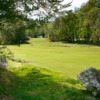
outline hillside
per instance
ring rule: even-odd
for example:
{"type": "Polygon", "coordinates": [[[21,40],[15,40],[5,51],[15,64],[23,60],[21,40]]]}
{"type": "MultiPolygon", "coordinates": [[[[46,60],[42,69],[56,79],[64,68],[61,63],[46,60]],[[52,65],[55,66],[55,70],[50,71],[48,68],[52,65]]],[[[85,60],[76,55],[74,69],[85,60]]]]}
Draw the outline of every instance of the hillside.
{"type": "Polygon", "coordinates": [[[85,90],[77,80],[67,77],[67,76],[60,73],[53,72],[49,70],[42,68],[41,68],[31,65],[24,64],[17,68],[11,67],[7,69],[3,70],[2,69],[2,74],[0,74],[1,78],[0,79],[0,100],[99,100],[100,98],[100,97],[94,98],[89,92],[85,90]]]}

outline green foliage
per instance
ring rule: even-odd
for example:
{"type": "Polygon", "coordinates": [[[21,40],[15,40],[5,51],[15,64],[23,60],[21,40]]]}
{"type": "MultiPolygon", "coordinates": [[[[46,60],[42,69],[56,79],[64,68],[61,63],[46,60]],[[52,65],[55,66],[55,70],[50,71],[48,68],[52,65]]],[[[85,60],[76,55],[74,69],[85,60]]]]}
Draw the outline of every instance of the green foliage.
{"type": "Polygon", "coordinates": [[[5,18],[10,19],[14,17],[15,17],[15,2],[14,1],[16,0],[0,0],[0,19],[4,19],[5,18]]]}
{"type": "Polygon", "coordinates": [[[63,41],[67,41],[72,43],[73,42],[74,42],[76,36],[74,35],[77,35],[76,31],[77,27],[76,23],[77,25],[77,19],[76,21],[77,17],[76,14],[74,12],[70,11],[68,11],[66,16],[61,16],[63,17],[58,18],[53,22],[52,26],[52,30],[50,29],[51,30],[49,34],[49,37],[51,41],[60,41],[58,40],[63,41]]]}
{"type": "MultiPolygon", "coordinates": [[[[30,15],[31,16],[32,16],[31,14],[35,13],[33,12],[38,12],[36,13],[35,14],[40,17],[43,16],[41,17],[46,17],[45,20],[49,18],[51,18],[57,15],[58,14],[60,9],[63,9],[71,5],[69,4],[71,3],[65,4],[60,4],[64,1],[62,0],[58,0],[54,1],[48,0],[0,0],[0,43],[2,44],[6,43],[5,44],[17,43],[26,42],[27,40],[27,35],[30,36],[38,37],[39,35],[43,35],[41,36],[45,37],[45,34],[43,29],[39,29],[39,32],[37,28],[38,27],[34,21],[32,20],[28,20],[30,15]],[[42,8],[42,12],[41,10],[42,8]],[[34,26],[35,24],[35,28],[34,26]],[[32,32],[33,30],[33,34],[32,32]]],[[[44,22],[42,19],[40,22],[41,26],[44,22]]]]}
{"type": "Polygon", "coordinates": [[[92,37],[92,40],[95,44],[100,45],[100,8],[96,8],[92,9],[89,13],[90,16],[91,14],[90,20],[91,18],[91,23],[93,24],[92,27],[92,35],[91,33],[92,37]]]}
{"type": "MultiPolygon", "coordinates": [[[[49,30],[46,34],[49,34],[49,39],[52,41],[66,41],[70,43],[74,43],[75,42],[82,43],[80,42],[88,44],[89,43],[93,44],[100,45],[100,22],[99,24],[100,20],[100,9],[97,5],[97,2],[99,6],[99,1],[97,0],[89,0],[86,4],[82,5],[83,6],[79,9],[73,12],[71,11],[69,11],[65,14],[67,15],[63,15],[55,19],[55,21],[53,21],[51,26],[49,30]]],[[[47,26],[49,26],[48,24],[47,26]]]]}
{"type": "Polygon", "coordinates": [[[14,59],[14,54],[10,51],[12,50],[8,49],[5,45],[1,47],[0,48],[0,56],[1,56],[7,59],[12,60],[14,59]]]}
{"type": "Polygon", "coordinates": [[[25,28],[23,26],[18,28],[14,31],[16,32],[15,35],[15,43],[24,43],[26,41],[25,37],[26,39],[25,28]]]}
{"type": "Polygon", "coordinates": [[[46,16],[54,16],[54,13],[58,13],[60,9],[63,9],[71,5],[69,4],[71,3],[66,4],[62,5],[64,4],[60,4],[64,1],[62,0],[58,1],[60,0],[53,1],[49,0],[44,1],[46,0],[0,0],[0,19],[10,19],[14,18],[12,19],[20,18],[27,16],[31,14],[35,11],[36,11],[39,16],[43,16],[43,14],[46,16]],[[40,13],[41,10],[39,9],[42,9],[42,13],[40,13]]]}
{"type": "Polygon", "coordinates": [[[27,24],[27,21],[22,20],[18,19],[16,21],[2,20],[1,23],[2,21],[0,28],[0,34],[1,32],[0,37],[1,41],[0,39],[0,44],[16,44],[20,43],[25,42],[27,41],[27,37],[26,30],[28,28],[26,24],[27,24]]]}

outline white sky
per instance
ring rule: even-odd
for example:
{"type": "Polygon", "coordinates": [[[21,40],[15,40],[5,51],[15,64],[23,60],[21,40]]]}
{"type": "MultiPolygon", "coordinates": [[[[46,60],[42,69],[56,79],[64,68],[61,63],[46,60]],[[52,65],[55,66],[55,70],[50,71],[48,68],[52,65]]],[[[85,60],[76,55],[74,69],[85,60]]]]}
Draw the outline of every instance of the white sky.
{"type": "MultiPolygon", "coordinates": [[[[88,2],[90,0],[73,0],[71,7],[67,8],[69,9],[73,9],[74,10],[75,6],[77,8],[81,7],[82,4],[88,2]]],[[[64,0],[64,4],[65,3],[71,2],[72,0],[64,0]]]]}

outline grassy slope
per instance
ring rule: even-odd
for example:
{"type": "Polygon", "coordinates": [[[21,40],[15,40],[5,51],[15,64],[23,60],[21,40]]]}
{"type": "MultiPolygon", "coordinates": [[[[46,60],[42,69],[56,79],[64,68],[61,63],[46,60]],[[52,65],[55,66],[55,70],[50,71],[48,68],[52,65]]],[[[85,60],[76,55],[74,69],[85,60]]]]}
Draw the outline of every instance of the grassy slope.
{"type": "Polygon", "coordinates": [[[0,82],[0,100],[99,100],[100,98],[100,97],[96,98],[93,97],[89,92],[85,91],[79,83],[79,82],[71,78],[66,77],[68,76],[63,76],[62,74],[53,72],[49,70],[43,69],[45,68],[41,68],[31,65],[24,65],[22,66],[17,68],[11,67],[13,68],[8,68],[7,70],[3,70],[1,75],[0,76],[1,77],[0,82]]]}
{"type": "Polygon", "coordinates": [[[95,46],[78,45],[72,44],[67,44],[59,42],[49,42],[48,40],[44,39],[32,39],[30,42],[30,44],[26,44],[19,46],[9,46],[10,49],[14,52],[16,57],[32,61],[33,64],[38,66],[41,67],[52,70],[52,71],[59,72],[66,74],[73,78],[73,77],[76,78],[77,74],[83,69],[91,66],[99,69],[100,63],[100,48],[95,46]]]}

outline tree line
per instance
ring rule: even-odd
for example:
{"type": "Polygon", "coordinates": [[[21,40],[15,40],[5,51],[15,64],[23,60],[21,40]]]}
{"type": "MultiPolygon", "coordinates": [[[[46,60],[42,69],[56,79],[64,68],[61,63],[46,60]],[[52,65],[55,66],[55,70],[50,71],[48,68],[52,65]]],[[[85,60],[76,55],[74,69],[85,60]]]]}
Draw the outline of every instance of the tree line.
{"type": "Polygon", "coordinates": [[[44,0],[14,0],[7,0],[3,1],[4,0],[0,1],[0,44],[4,44],[21,43],[26,42],[29,38],[30,37],[34,37],[36,38],[40,36],[49,38],[50,41],[64,41],[70,43],[80,43],[93,44],[100,45],[100,1],[98,0],[90,0],[85,4],[82,5],[81,8],[76,8],[75,11],[70,10],[68,11],[61,10],[64,8],[69,7],[71,3],[71,2],[67,4],[61,5],[61,2],[63,2],[63,0],[56,0],[56,2],[55,2],[52,0],[42,1],[44,0]],[[39,18],[39,19],[34,20],[27,17],[30,13],[35,12],[33,11],[38,11],[37,15],[41,16],[39,18]],[[40,13],[41,10],[39,9],[43,9],[43,11],[44,12],[40,13]]]}
{"type": "Polygon", "coordinates": [[[87,3],[82,5],[80,9],[76,8],[75,11],[69,10],[71,11],[67,11],[66,15],[61,16],[56,18],[54,21],[47,23],[43,25],[42,24],[42,29],[47,36],[51,41],[65,41],[71,43],[76,43],[74,42],[80,43],[93,44],[100,45],[100,1],[98,0],[89,0],[87,3]]]}
{"type": "Polygon", "coordinates": [[[70,3],[62,5],[60,4],[64,1],[62,0],[55,0],[57,1],[53,0],[0,0],[0,44],[4,44],[21,43],[26,42],[28,40],[28,36],[38,37],[37,36],[38,33],[35,31],[38,30],[39,24],[38,26],[38,21],[36,20],[37,21],[30,19],[30,15],[31,17],[33,13],[34,14],[33,16],[37,15],[35,16],[39,17],[41,16],[46,17],[50,17],[54,16],[58,14],[60,14],[60,9],[63,9],[69,6],[70,4],[70,3]]]}

